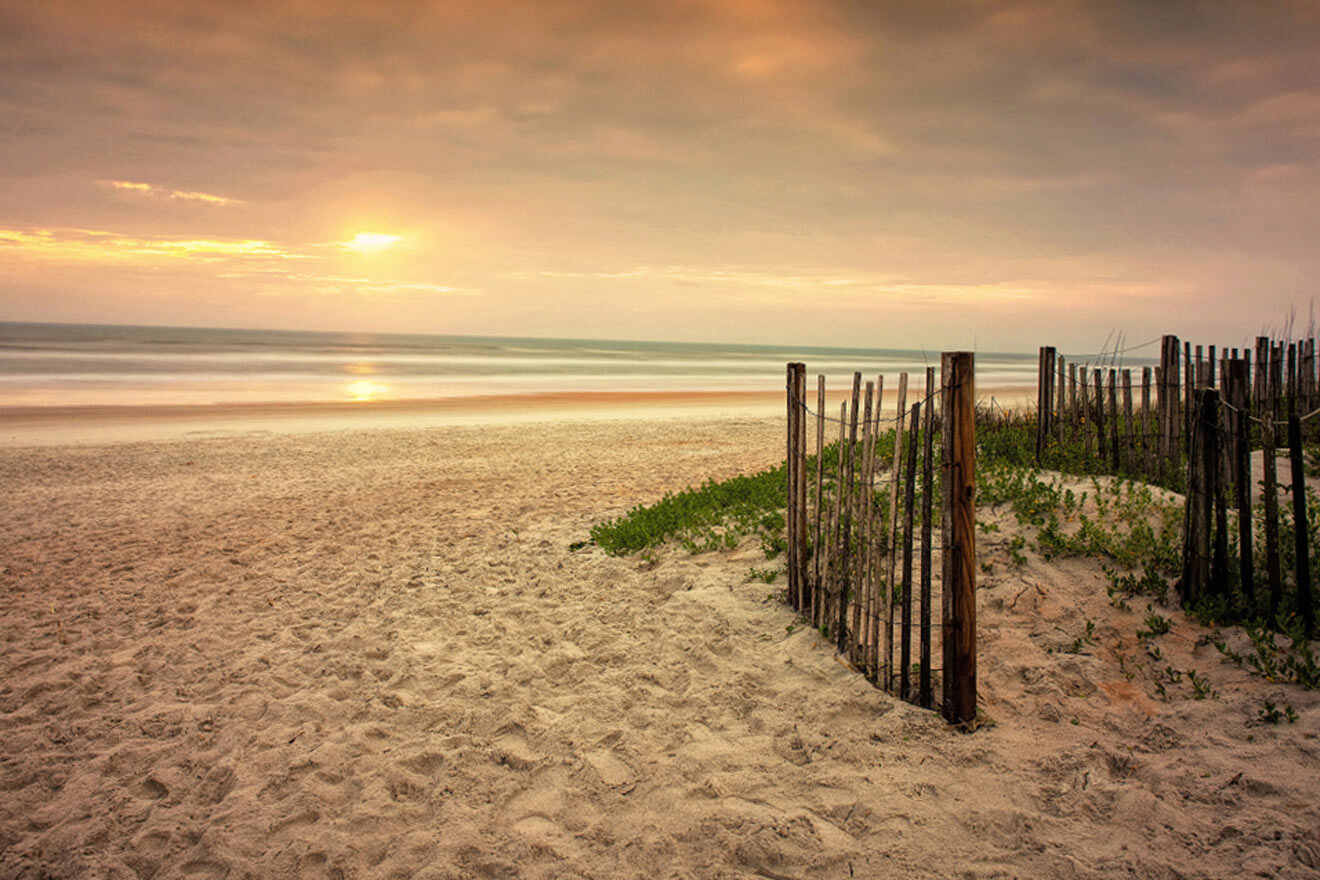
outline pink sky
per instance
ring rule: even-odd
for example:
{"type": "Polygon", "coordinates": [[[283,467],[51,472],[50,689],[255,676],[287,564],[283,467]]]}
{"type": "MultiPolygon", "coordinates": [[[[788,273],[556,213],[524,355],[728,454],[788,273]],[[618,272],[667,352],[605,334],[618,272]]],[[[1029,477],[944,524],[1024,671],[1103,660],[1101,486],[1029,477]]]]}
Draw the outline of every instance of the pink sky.
{"type": "Polygon", "coordinates": [[[1296,309],[1305,325],[1320,262],[1320,6],[1314,3],[864,3],[720,2],[614,3],[44,3],[0,9],[0,319],[949,348],[1030,349],[1042,343],[1089,351],[1113,329],[1136,342],[1165,332],[1233,346],[1296,309]]]}

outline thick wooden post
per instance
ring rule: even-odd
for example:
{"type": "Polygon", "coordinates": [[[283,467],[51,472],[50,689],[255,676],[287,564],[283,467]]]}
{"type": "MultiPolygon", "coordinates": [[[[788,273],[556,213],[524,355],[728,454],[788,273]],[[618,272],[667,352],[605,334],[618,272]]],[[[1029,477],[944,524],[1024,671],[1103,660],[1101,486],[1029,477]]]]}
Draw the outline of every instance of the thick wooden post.
{"type": "Polygon", "coordinates": [[[1308,640],[1315,634],[1314,604],[1312,598],[1312,580],[1309,562],[1309,539],[1308,516],[1306,502],[1304,464],[1301,441],[1301,424],[1296,411],[1289,415],[1288,426],[1295,537],[1295,550],[1297,595],[1296,600],[1297,608],[1302,620],[1305,636],[1308,640]]]}
{"type": "Polygon", "coordinates": [[[970,352],[947,352],[942,355],[941,378],[943,397],[943,497],[943,665],[943,717],[951,723],[972,722],[976,715],[976,621],[975,598],[976,572],[974,478],[975,465],[974,382],[974,355],[970,352]]]}

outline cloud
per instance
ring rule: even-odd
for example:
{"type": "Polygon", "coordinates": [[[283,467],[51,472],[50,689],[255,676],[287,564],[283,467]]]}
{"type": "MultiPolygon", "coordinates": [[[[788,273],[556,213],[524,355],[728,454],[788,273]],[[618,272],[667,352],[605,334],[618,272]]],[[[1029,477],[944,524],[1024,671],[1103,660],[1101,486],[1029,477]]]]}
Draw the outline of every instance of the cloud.
{"type": "MultiPolygon", "coordinates": [[[[631,305],[577,289],[631,283],[641,298],[698,287],[714,308],[738,309],[749,297],[798,296],[798,306],[746,320],[747,334],[813,326],[816,297],[845,309],[927,295],[964,304],[979,295],[1003,308],[976,313],[1008,335],[1022,325],[1012,302],[1123,283],[1155,302],[1162,290],[1174,317],[1191,288],[1228,315],[1259,267],[1294,291],[1320,271],[1310,234],[1320,217],[1312,192],[1320,178],[1320,89],[1315,66],[1320,6],[1300,0],[1238,4],[993,0],[858,3],[851,0],[707,0],[657,5],[551,0],[539,2],[234,3],[204,0],[184,5],[49,0],[0,11],[0,149],[0,224],[29,238],[0,241],[1,259],[57,253],[84,261],[168,261],[212,271],[208,261],[285,261],[244,247],[333,260],[325,244],[366,229],[408,230],[408,245],[380,254],[393,278],[445,280],[498,297],[504,281],[529,293],[506,296],[507,330],[544,311],[540,332],[575,332],[588,320],[625,320],[631,305]],[[68,232],[117,229],[118,245],[68,232]]],[[[360,269],[323,262],[306,275],[356,279],[360,269]]]]}
{"type": "Polygon", "coordinates": [[[268,285],[272,283],[287,282],[302,286],[309,286],[326,293],[342,293],[347,292],[370,295],[417,294],[431,294],[465,296],[474,296],[482,294],[479,289],[433,283],[392,280],[368,277],[310,273],[278,273],[233,272],[218,274],[218,278],[237,280],[257,279],[268,285]]]}
{"type": "Polygon", "coordinates": [[[100,230],[74,229],[0,229],[0,252],[25,257],[66,262],[145,263],[161,260],[189,260],[208,262],[239,258],[255,258],[273,260],[293,260],[308,259],[309,255],[285,249],[269,241],[246,239],[226,240],[168,236],[135,236],[100,230]]]}
{"type": "Polygon", "coordinates": [[[240,206],[248,203],[243,200],[203,192],[174,190],[147,183],[119,180],[105,180],[99,182],[115,190],[185,201],[193,201],[218,206],[240,206]]]}

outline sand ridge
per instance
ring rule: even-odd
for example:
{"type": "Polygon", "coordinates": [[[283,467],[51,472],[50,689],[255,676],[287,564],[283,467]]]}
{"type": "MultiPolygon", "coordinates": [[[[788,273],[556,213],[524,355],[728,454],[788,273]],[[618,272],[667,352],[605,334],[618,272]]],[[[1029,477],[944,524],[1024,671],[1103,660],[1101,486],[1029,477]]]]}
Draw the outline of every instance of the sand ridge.
{"type": "Polygon", "coordinates": [[[0,711],[0,875],[8,877],[1112,877],[1313,876],[1320,860],[1319,702],[1314,694],[1259,680],[1219,661],[1180,614],[1166,644],[1167,660],[1210,676],[1217,700],[1154,699],[1146,679],[1124,677],[1118,657],[1134,654],[1141,612],[1112,609],[1096,564],[1074,560],[1003,565],[1013,523],[984,541],[985,558],[1001,560],[980,585],[982,705],[996,724],[969,736],[875,690],[847,669],[747,569],[767,565],[754,540],[726,554],[664,550],[654,562],[568,548],[598,520],[692,484],[781,461],[783,423],[772,418],[555,423],[247,436],[154,443],[0,450],[0,484],[6,487],[0,711]],[[1253,723],[1264,694],[1292,703],[1302,716],[1293,726],[1253,723]],[[1098,621],[1096,645],[1076,655],[1060,651],[1086,619],[1098,621]]]}

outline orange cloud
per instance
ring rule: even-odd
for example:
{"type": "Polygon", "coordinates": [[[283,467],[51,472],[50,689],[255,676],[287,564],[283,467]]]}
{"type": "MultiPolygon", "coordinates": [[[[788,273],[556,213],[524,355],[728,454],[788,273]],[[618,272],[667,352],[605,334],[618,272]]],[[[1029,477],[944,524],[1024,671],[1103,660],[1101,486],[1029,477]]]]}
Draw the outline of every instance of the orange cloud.
{"type": "Polygon", "coordinates": [[[247,204],[244,200],[197,191],[185,191],[169,189],[148,183],[117,180],[107,180],[100,182],[116,190],[141,193],[151,196],[188,201],[195,201],[218,206],[237,206],[247,204]]]}
{"type": "Polygon", "coordinates": [[[161,236],[149,237],[126,235],[107,231],[78,229],[38,229],[34,230],[0,229],[0,253],[7,252],[35,258],[74,262],[150,262],[155,259],[181,259],[214,261],[231,258],[250,257],[285,260],[307,259],[308,255],[286,250],[268,241],[252,239],[205,239],[161,236]]]}

